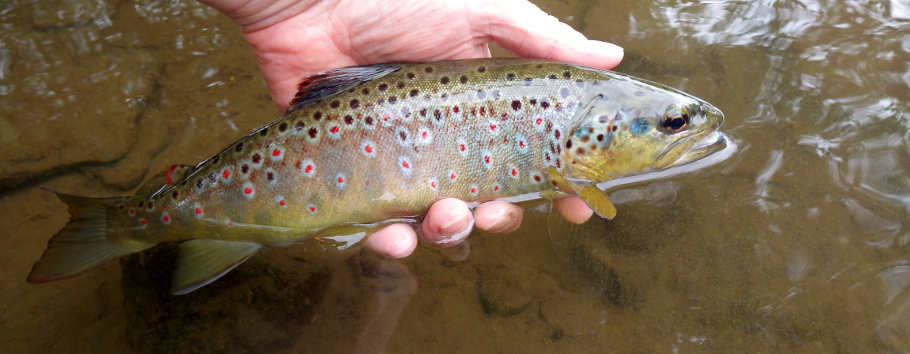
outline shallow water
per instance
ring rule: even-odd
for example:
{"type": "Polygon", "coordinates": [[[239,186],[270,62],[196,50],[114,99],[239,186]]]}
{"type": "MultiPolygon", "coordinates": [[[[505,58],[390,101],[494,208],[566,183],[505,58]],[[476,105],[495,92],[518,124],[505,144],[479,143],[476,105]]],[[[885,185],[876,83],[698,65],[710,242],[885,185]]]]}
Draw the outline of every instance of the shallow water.
{"type": "Polygon", "coordinates": [[[723,130],[735,138],[740,150],[726,162],[694,173],[613,189],[620,215],[610,223],[592,223],[577,237],[547,237],[546,204],[531,203],[522,230],[507,236],[472,235],[469,248],[444,252],[425,247],[404,261],[383,261],[355,252],[326,252],[317,243],[264,252],[213,285],[181,298],[166,295],[172,250],[166,247],[60,282],[35,286],[23,282],[32,263],[68,217],[63,204],[38,186],[85,195],[115,195],[132,192],[145,177],[173,163],[193,163],[276,115],[253,58],[231,23],[215,12],[188,1],[84,1],[12,1],[0,5],[0,223],[0,280],[0,346],[3,352],[151,352],[174,351],[281,352],[321,351],[458,352],[687,352],[699,351],[910,352],[910,128],[910,5],[903,1],[658,1],[646,2],[540,1],[540,6],[592,37],[624,45],[626,58],[618,70],[674,86],[710,101],[727,113],[723,130]]]}

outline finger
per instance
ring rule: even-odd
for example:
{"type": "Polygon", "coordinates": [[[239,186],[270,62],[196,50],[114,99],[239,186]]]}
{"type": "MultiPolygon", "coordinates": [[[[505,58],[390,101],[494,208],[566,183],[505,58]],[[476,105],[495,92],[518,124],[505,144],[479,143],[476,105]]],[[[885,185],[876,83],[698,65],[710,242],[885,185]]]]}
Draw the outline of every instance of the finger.
{"type": "Polygon", "coordinates": [[[490,37],[502,47],[521,57],[538,58],[565,62],[605,69],[609,69],[618,65],[623,56],[623,48],[610,43],[587,39],[584,35],[525,0],[501,0],[495,1],[477,2],[478,6],[476,14],[481,20],[475,22],[479,32],[490,37]]]}
{"type": "Polygon", "coordinates": [[[405,224],[391,224],[369,235],[366,241],[365,246],[372,251],[382,255],[397,259],[409,256],[415,250],[417,243],[417,239],[414,229],[405,224]]]}
{"type": "Polygon", "coordinates": [[[562,197],[564,198],[559,198],[554,201],[554,205],[563,217],[568,221],[572,223],[579,224],[585,223],[593,214],[593,210],[579,197],[562,197]]]}
{"type": "Polygon", "coordinates": [[[447,198],[435,202],[430,208],[425,218],[420,227],[420,235],[426,241],[440,247],[448,247],[456,245],[467,237],[470,233],[474,223],[474,219],[472,214],[466,203],[457,199],[451,198],[447,198]]]}
{"type": "Polygon", "coordinates": [[[523,209],[517,205],[501,201],[493,201],[482,204],[475,209],[475,226],[480,229],[492,233],[508,233],[517,230],[521,223],[523,218],[523,209]]]}

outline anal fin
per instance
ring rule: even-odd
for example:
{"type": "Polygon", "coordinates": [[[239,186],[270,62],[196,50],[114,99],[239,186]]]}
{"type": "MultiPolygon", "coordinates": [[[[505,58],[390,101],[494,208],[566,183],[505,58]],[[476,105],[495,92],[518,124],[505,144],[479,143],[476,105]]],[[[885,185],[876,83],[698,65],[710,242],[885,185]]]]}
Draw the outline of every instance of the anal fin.
{"type": "Polygon", "coordinates": [[[180,244],[172,289],[172,293],[176,295],[186,294],[204,286],[216,280],[245,261],[261,248],[260,244],[251,242],[229,241],[205,239],[194,239],[180,244]]]}

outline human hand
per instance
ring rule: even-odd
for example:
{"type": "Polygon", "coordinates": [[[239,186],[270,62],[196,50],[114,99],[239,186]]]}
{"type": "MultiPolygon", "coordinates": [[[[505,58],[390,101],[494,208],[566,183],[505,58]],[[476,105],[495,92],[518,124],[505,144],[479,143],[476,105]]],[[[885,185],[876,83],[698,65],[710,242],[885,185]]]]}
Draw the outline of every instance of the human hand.
{"type": "MultiPolygon", "coordinates": [[[[273,98],[281,110],[286,109],[301,79],[332,68],[396,61],[430,61],[490,57],[488,43],[493,41],[518,56],[547,59],[606,69],[615,67],[623,57],[622,49],[612,44],[587,39],[580,33],[525,0],[431,0],[399,0],[392,3],[379,0],[200,0],[228,15],[242,28],[245,38],[254,50],[273,98]]],[[[523,211],[519,206],[499,201],[483,203],[472,213],[464,202],[449,197],[433,204],[419,228],[421,237],[426,241],[442,247],[455,245],[464,240],[474,226],[491,233],[507,233],[516,230],[521,222],[523,211]]],[[[366,240],[366,246],[379,253],[396,258],[407,257],[417,245],[416,232],[406,224],[392,224],[374,233],[366,240]]],[[[555,206],[568,221],[581,224],[592,215],[591,209],[575,196],[556,200],[555,206]]]]}

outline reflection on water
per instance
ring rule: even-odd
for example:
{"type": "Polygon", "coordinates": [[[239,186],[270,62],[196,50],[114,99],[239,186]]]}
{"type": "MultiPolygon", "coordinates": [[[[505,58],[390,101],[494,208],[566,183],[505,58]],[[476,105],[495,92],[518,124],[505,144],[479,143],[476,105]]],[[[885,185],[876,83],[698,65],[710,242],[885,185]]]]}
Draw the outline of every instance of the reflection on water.
{"type": "Polygon", "coordinates": [[[470,247],[442,252],[425,247],[403,262],[373,263],[355,251],[323,252],[313,245],[268,251],[198,294],[175,298],[162,295],[171,269],[152,252],[61,283],[29,287],[23,279],[47,240],[68,218],[62,204],[36,188],[43,185],[80,195],[127,194],[149,175],[173,163],[193,163],[275,115],[251,55],[234,27],[217,13],[189,1],[12,1],[0,5],[0,214],[0,228],[5,230],[0,260],[0,342],[5,352],[189,351],[206,350],[284,352],[383,349],[393,352],[813,351],[910,352],[910,112],[910,6],[904,1],[654,1],[650,2],[542,1],[538,4],[592,37],[623,44],[627,56],[619,70],[669,84],[707,99],[726,112],[724,131],[735,137],[739,152],[721,165],[651,183],[634,183],[610,191],[620,210],[616,220],[585,225],[586,233],[551,239],[546,234],[546,205],[532,202],[522,230],[510,236],[473,235],[470,247]]]}

